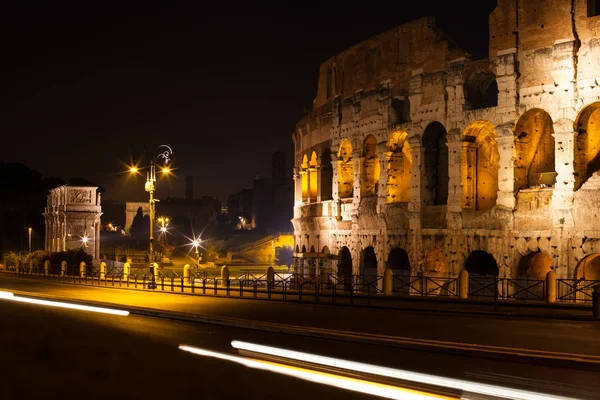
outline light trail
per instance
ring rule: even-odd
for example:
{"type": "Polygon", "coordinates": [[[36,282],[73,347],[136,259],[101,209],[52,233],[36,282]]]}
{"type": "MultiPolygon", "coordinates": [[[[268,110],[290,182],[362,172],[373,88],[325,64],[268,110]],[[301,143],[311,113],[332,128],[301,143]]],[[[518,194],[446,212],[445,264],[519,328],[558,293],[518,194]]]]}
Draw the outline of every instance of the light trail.
{"type": "Polygon", "coordinates": [[[391,399],[407,400],[456,399],[456,397],[448,397],[395,386],[377,383],[359,379],[346,377],[338,375],[266,361],[226,354],[184,345],[180,345],[179,349],[199,355],[211,357],[234,362],[241,364],[247,367],[259,369],[290,376],[309,381],[353,391],[391,399]]]}
{"type": "Polygon", "coordinates": [[[62,308],[73,309],[83,311],[95,312],[123,316],[128,316],[130,311],[112,309],[100,307],[74,304],[47,300],[43,300],[24,297],[16,296],[13,293],[0,291],[0,299],[9,300],[19,302],[35,304],[62,308]]]}
{"type": "Polygon", "coordinates": [[[551,395],[475,382],[443,377],[363,363],[295,351],[233,340],[231,346],[237,349],[244,350],[301,361],[359,372],[414,382],[422,383],[474,393],[511,399],[528,400],[571,400],[572,398],[551,395]]]}

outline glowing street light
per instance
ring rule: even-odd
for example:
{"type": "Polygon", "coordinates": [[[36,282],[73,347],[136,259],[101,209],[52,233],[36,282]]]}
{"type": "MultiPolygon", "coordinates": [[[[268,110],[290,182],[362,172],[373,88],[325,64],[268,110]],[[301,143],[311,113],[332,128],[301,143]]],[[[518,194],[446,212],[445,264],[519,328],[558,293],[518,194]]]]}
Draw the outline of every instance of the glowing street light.
{"type": "Polygon", "coordinates": [[[196,263],[198,267],[200,263],[200,257],[199,253],[198,248],[199,247],[201,242],[200,237],[199,238],[192,240],[192,242],[191,243],[195,250],[196,258],[196,263]]]}
{"type": "MultiPolygon", "coordinates": [[[[169,165],[171,161],[171,157],[173,152],[170,146],[166,145],[159,145],[154,152],[154,156],[150,161],[146,177],[145,189],[149,194],[149,217],[150,221],[149,228],[149,252],[150,268],[152,272],[152,280],[151,287],[155,289],[155,279],[153,267],[154,261],[154,247],[153,243],[154,239],[154,226],[155,204],[158,200],[154,199],[154,193],[156,189],[156,170],[155,161],[161,159],[164,165],[160,168],[162,173],[167,174],[171,172],[169,165]]],[[[139,169],[135,165],[130,167],[129,171],[132,173],[137,173],[139,169]]]]}

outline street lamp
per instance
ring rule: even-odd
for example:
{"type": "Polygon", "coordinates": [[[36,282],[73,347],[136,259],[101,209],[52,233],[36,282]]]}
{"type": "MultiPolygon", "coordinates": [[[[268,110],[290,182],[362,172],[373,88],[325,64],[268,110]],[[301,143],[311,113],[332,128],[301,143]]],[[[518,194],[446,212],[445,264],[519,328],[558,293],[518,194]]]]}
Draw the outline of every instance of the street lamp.
{"type": "Polygon", "coordinates": [[[31,244],[32,230],[32,229],[33,228],[29,227],[28,230],[29,247],[29,253],[31,253],[31,246],[32,248],[31,244]]]}
{"type": "MultiPolygon", "coordinates": [[[[161,224],[160,232],[161,231],[162,244],[166,246],[166,234],[169,221],[169,218],[165,217],[160,217],[156,220],[161,224]]],[[[163,173],[165,171],[164,167],[163,169],[163,173]]]]}
{"type": "MultiPolygon", "coordinates": [[[[160,172],[167,174],[171,172],[169,165],[171,161],[171,156],[173,152],[170,146],[166,145],[160,145],[155,149],[153,158],[150,160],[146,177],[145,189],[149,194],[149,217],[150,221],[149,226],[149,252],[150,268],[153,269],[154,259],[154,247],[153,243],[154,239],[154,225],[155,203],[160,200],[154,199],[154,193],[156,189],[156,170],[155,161],[161,159],[163,164],[160,172]]],[[[129,171],[134,174],[138,172],[137,166],[132,166],[129,171]]],[[[152,275],[152,287],[155,288],[155,277],[153,272],[152,275]]]]}
{"type": "Polygon", "coordinates": [[[198,239],[194,239],[192,242],[192,246],[194,247],[196,256],[196,267],[199,267],[200,262],[200,258],[199,254],[198,247],[200,244],[200,236],[198,239]]]}

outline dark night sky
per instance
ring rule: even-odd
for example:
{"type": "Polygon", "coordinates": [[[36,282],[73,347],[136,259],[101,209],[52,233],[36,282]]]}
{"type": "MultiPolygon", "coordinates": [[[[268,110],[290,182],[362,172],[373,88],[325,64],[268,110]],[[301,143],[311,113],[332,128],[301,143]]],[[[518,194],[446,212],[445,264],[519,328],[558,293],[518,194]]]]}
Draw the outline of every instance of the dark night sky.
{"type": "Polygon", "coordinates": [[[395,10],[380,5],[368,11],[364,2],[354,13],[349,5],[344,13],[323,8],[278,10],[253,8],[249,10],[207,9],[203,2],[178,3],[165,2],[160,6],[145,2],[128,6],[86,2],[60,7],[54,1],[45,6],[14,2],[3,8],[0,18],[0,33],[2,42],[0,132],[2,143],[0,159],[6,162],[22,162],[48,176],[88,178],[108,188],[104,198],[123,200],[146,200],[141,181],[134,185],[121,172],[131,145],[151,150],[165,142],[173,147],[178,178],[159,188],[158,196],[183,196],[185,176],[193,175],[195,196],[210,195],[225,201],[228,195],[251,185],[255,175],[270,176],[270,156],[276,150],[286,150],[290,169],[292,152],[291,134],[305,107],[309,108],[315,95],[319,64],[333,55],[367,38],[420,16],[435,15],[440,27],[477,58],[487,57],[487,33],[488,15],[496,5],[494,0],[431,3],[422,2],[395,10]]]}

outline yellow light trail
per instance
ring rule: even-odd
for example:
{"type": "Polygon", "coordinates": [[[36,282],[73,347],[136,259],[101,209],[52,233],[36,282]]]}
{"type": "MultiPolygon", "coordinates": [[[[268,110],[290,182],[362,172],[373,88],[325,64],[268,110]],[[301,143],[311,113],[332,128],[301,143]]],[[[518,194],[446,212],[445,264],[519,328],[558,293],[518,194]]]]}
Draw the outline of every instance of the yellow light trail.
{"type": "Polygon", "coordinates": [[[43,300],[16,296],[13,293],[9,292],[0,291],[0,299],[15,301],[19,302],[35,304],[55,307],[79,310],[123,316],[128,316],[130,311],[110,309],[101,307],[81,305],[47,300],[43,300]]]}
{"type": "Polygon", "coordinates": [[[233,348],[302,361],[364,373],[408,381],[421,383],[468,392],[511,399],[530,400],[566,400],[570,398],[521,390],[457,379],[443,377],[363,363],[295,351],[233,340],[231,344],[233,348]]]}
{"type": "Polygon", "coordinates": [[[420,391],[353,378],[302,368],[266,361],[226,354],[184,345],[180,345],[179,349],[199,355],[211,357],[234,362],[253,368],[265,370],[290,376],[309,381],[336,387],[344,389],[391,399],[405,400],[458,399],[455,397],[451,397],[436,395],[420,391]]]}

